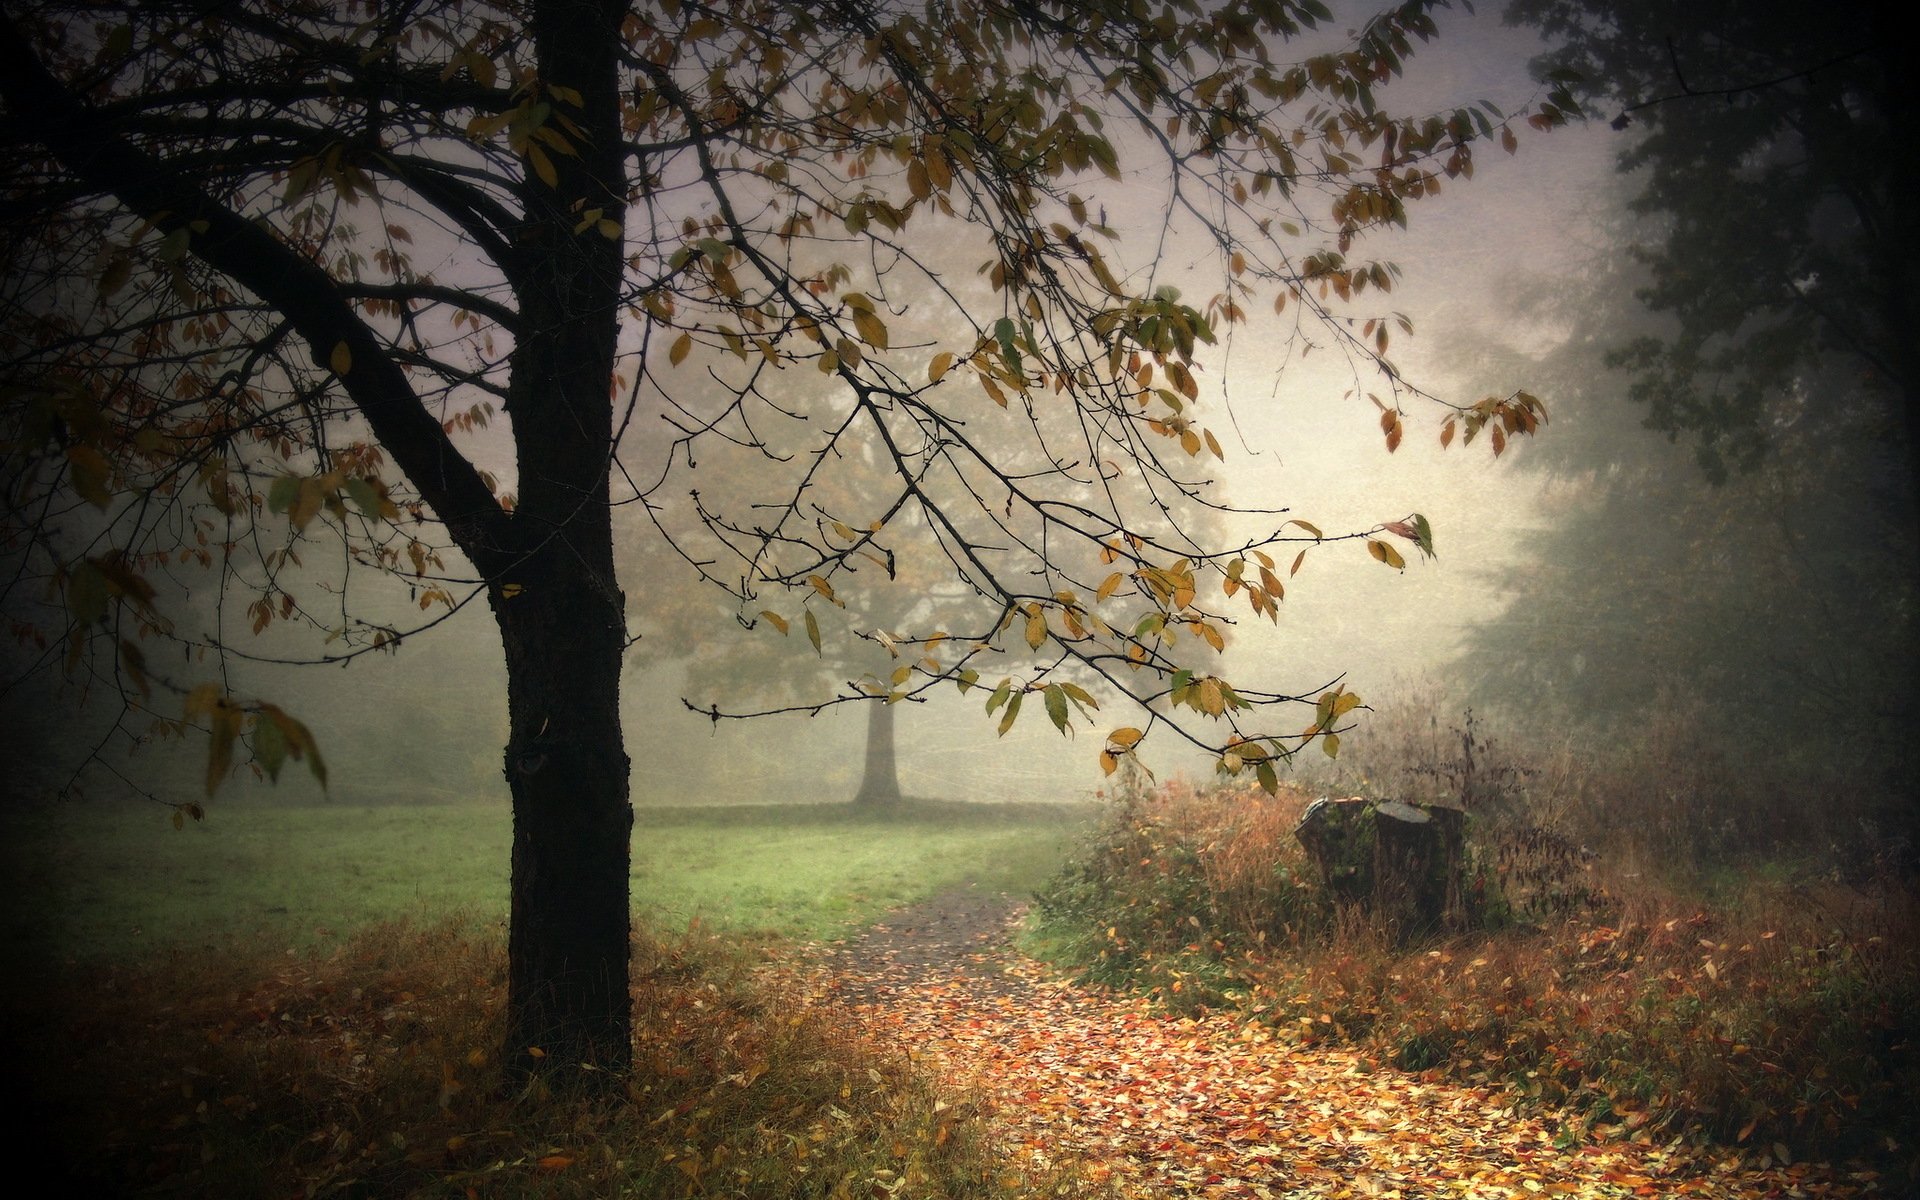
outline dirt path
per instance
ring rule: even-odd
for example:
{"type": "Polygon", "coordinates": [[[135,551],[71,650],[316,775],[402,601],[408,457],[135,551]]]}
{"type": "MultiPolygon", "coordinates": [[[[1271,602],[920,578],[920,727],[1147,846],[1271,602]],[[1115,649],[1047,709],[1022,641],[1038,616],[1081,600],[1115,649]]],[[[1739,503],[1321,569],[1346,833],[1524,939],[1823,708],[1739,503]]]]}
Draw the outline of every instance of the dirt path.
{"type": "Polygon", "coordinates": [[[1289,1046],[1267,1027],[1225,1015],[1195,1019],[1158,1016],[1135,999],[1097,994],[1061,981],[1015,950],[1010,934],[1021,910],[1006,897],[965,887],[903,910],[824,954],[839,996],[877,1035],[987,1098],[1017,1157],[1043,1164],[1066,1154],[1082,1156],[1130,1196],[1483,1198],[1685,1196],[1730,1198],[1895,1195],[1898,1191],[1812,1163],[1757,1170],[1727,1150],[1703,1157],[1686,1147],[1562,1138],[1552,1118],[1514,1114],[1505,1093],[1374,1067],[1355,1051],[1289,1046]]]}

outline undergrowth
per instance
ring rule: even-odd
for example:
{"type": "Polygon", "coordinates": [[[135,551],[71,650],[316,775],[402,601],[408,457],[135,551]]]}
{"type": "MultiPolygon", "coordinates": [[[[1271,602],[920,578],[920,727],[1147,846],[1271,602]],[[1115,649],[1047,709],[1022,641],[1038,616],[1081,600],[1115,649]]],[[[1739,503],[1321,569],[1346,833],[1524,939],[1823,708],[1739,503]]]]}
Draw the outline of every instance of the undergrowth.
{"type": "Polygon", "coordinates": [[[922,1196],[983,1198],[1084,1193],[1067,1174],[1042,1179],[1009,1174],[975,1105],[909,1069],[903,1057],[860,1040],[802,980],[771,972],[721,941],[636,939],[633,971],[637,1042],[632,1076],[596,1101],[507,1088],[495,1056],[503,1032],[504,950],[497,935],[466,925],[380,924],[330,952],[253,957],[198,953],[151,965],[71,968],[11,1001],[9,1062],[25,1095],[35,1096],[37,1164],[65,1170],[75,1193],[412,1197],[922,1196]]]}
{"type": "MultiPolygon", "coordinates": [[[[1496,1083],[1560,1121],[1566,1146],[1595,1137],[1712,1137],[1753,1159],[1860,1158],[1909,1186],[1917,1177],[1910,1098],[1919,1093],[1920,911],[1911,882],[1885,872],[1865,878],[1745,870],[1692,889],[1615,862],[1530,819],[1543,815],[1565,829],[1571,801],[1555,813],[1536,790],[1556,786],[1550,772],[1527,769],[1477,779],[1484,810],[1469,820],[1469,870],[1484,890],[1479,927],[1405,945],[1353,912],[1334,912],[1292,831],[1308,797],[1173,784],[1116,798],[1103,830],[1039,897],[1030,947],[1095,982],[1143,990],[1172,1009],[1233,1008],[1271,1024],[1301,1043],[1331,1041],[1361,1047],[1375,1062],[1437,1078],[1496,1083]],[[1516,837],[1559,848],[1544,889],[1537,870],[1497,852],[1516,837]]],[[[1482,741],[1479,764],[1498,761],[1482,741]]]]}

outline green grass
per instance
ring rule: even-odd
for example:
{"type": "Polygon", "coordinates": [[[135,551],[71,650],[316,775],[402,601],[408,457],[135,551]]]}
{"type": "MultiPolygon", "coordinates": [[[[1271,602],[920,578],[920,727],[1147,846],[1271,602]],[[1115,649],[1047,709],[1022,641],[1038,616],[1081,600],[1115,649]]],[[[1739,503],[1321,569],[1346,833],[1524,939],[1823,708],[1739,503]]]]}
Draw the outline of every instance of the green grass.
{"type": "MultiPolygon", "coordinates": [[[[370,806],[236,802],[212,807],[205,821],[174,830],[169,809],[150,805],[89,803],[0,814],[5,870],[12,901],[0,913],[0,947],[41,957],[126,960],[183,948],[245,943],[292,948],[329,942],[380,919],[466,914],[485,923],[506,917],[510,820],[504,806],[370,806]]],[[[1042,805],[978,805],[911,802],[895,814],[867,814],[842,805],[645,808],[636,813],[633,894],[637,914],[658,927],[801,939],[825,937],[963,881],[1017,893],[1036,889],[1057,865],[1086,815],[1081,810],[1042,805]]]]}

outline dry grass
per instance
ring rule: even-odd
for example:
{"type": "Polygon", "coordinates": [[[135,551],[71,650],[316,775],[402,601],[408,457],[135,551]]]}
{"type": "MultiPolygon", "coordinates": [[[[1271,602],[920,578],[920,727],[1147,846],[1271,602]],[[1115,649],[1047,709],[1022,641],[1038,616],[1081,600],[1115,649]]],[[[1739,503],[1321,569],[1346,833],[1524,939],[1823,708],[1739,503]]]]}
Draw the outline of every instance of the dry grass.
{"type": "Polygon", "coordinates": [[[1070,1174],[1035,1180],[1005,1173],[988,1126],[962,1097],[942,1094],[898,1055],[864,1043],[815,995],[716,942],[635,943],[636,1068],[620,1092],[593,1102],[505,1090],[494,1054],[500,1041],[504,959],[498,935],[464,926],[387,924],[365,931],[328,956],[203,954],[154,965],[69,971],[14,997],[7,1016],[18,1086],[36,1098],[38,1162],[66,1168],[70,1188],[91,1194],[615,1197],[620,1196],[881,1196],[988,1197],[1077,1193],[1070,1174]]]}
{"type": "MultiPolygon", "coordinates": [[[[1752,870],[1722,870],[1709,890],[1639,866],[1655,839],[1696,836],[1681,822],[1635,828],[1625,864],[1603,852],[1562,889],[1581,902],[1518,912],[1489,896],[1490,927],[1408,949],[1396,947],[1352,914],[1330,913],[1291,833],[1302,796],[1197,789],[1177,783],[1116,807],[1103,838],[1046,896],[1035,946],[1100,981],[1144,989],[1172,1007],[1240,1007],[1307,1043],[1329,1038],[1365,1048],[1381,1063],[1443,1077],[1505,1084],[1517,1100],[1562,1112],[1569,1146],[1590,1136],[1714,1138],[1752,1158],[1862,1157],[1893,1178],[1920,1184],[1910,1105],[1920,1088],[1920,902],[1911,883],[1884,871],[1857,879],[1752,870]]],[[[1473,828],[1494,839],[1558,803],[1560,820],[1594,797],[1531,767],[1509,773],[1506,806],[1473,828]],[[1532,808],[1529,799],[1550,782],[1557,789],[1532,808]]],[[[1498,891],[1500,862],[1483,854],[1482,882],[1498,891]]]]}

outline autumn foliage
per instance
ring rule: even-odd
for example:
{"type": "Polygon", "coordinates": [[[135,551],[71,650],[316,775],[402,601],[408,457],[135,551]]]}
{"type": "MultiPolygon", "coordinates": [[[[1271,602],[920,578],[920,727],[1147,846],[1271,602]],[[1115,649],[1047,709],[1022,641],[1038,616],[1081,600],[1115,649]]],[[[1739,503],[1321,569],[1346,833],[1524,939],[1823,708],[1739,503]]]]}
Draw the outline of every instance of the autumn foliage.
{"type": "Polygon", "coordinates": [[[43,1160],[78,1194],[569,1197],[718,1195],[827,1196],[906,1186],[914,1196],[981,1198],[1018,1195],[1044,1180],[1003,1179],[992,1139],[976,1113],[913,1072],[899,1055],[864,1046],[821,993],[762,976],[754,959],[707,937],[635,941],[633,1007],[644,1050],[615,1098],[549,1097],[541,1084],[508,1086],[499,1058],[506,959],[499,937],[460,923],[420,926],[394,923],[371,928],[328,954],[247,957],[229,950],[63,975],[52,996],[10,999],[7,1026],[34,1053],[9,1055],[36,1105],[43,1160]]]}
{"type": "Polygon", "coordinates": [[[1536,903],[1492,816],[1473,823],[1472,871],[1483,929],[1403,948],[1328,901],[1290,832],[1306,797],[1172,784],[1117,800],[1101,835],[1041,898],[1036,948],[1097,982],[1142,990],[1171,1011],[1239,1011],[1298,1045],[1356,1047],[1372,1062],[1434,1080],[1501,1085],[1521,1108],[1555,1114],[1566,1147],[1611,1139],[1674,1139],[1760,1170],[1813,1156],[1866,1159],[1889,1178],[1908,1178],[1916,1163],[1906,1099],[1920,1090],[1920,1054],[1911,1040],[1920,1008],[1920,967],[1913,952],[1920,914],[1912,889],[1891,876],[1845,884],[1804,875],[1782,882],[1746,881],[1731,893],[1676,889],[1596,857],[1559,885],[1557,903],[1536,903]]]}

